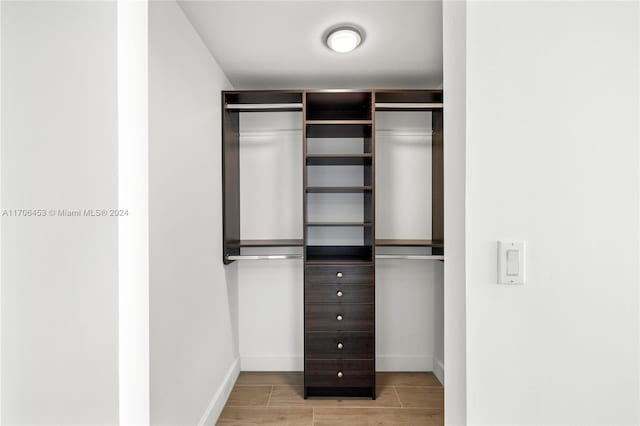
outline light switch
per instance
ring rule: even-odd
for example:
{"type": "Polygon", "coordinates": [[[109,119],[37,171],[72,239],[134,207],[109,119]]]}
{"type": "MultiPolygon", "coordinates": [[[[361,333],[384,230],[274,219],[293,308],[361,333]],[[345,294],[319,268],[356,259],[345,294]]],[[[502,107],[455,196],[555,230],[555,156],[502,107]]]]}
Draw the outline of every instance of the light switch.
{"type": "Polygon", "coordinates": [[[525,280],[525,242],[507,241],[498,241],[498,282],[501,284],[524,284],[525,280]]]}
{"type": "Polygon", "coordinates": [[[518,250],[511,249],[507,249],[506,253],[507,261],[507,265],[506,263],[507,269],[507,276],[517,276],[519,273],[519,267],[518,250]]]}

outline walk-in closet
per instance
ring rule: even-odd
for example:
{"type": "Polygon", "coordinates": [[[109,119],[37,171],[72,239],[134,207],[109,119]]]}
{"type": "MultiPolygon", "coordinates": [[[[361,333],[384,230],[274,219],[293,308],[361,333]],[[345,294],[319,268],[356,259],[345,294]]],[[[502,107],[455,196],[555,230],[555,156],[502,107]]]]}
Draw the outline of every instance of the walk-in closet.
{"type": "Polygon", "coordinates": [[[376,397],[376,371],[433,371],[442,378],[443,321],[442,316],[442,263],[444,259],[443,218],[443,106],[441,90],[394,89],[368,90],[311,90],[224,91],[222,97],[224,232],[223,263],[238,262],[240,293],[240,353],[246,348],[246,370],[287,369],[304,371],[304,397],[376,397]],[[242,306],[252,306],[245,316],[242,306]]]}

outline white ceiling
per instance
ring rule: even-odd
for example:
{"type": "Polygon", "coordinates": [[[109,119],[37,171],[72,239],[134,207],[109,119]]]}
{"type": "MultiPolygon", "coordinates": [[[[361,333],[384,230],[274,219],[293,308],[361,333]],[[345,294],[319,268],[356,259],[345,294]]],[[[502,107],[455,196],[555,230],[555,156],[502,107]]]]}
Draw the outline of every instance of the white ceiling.
{"type": "Polygon", "coordinates": [[[442,84],[442,0],[424,1],[249,1],[178,0],[181,7],[235,88],[240,89],[283,88],[436,88],[442,84]],[[328,28],[345,23],[354,24],[365,30],[364,43],[353,52],[346,54],[333,53],[325,46],[323,38],[328,28]]]}

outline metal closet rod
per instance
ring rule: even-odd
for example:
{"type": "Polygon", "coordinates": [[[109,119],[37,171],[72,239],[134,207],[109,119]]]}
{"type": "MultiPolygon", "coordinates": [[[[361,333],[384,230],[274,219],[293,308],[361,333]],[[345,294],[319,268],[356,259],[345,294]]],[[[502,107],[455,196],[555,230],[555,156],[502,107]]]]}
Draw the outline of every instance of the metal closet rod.
{"type": "MultiPolygon", "coordinates": [[[[297,259],[303,259],[303,255],[299,254],[280,254],[278,255],[230,255],[226,256],[227,260],[274,260],[297,259]]],[[[391,254],[381,254],[374,256],[378,259],[389,259],[412,260],[437,260],[444,261],[444,255],[413,255],[391,254]]]]}

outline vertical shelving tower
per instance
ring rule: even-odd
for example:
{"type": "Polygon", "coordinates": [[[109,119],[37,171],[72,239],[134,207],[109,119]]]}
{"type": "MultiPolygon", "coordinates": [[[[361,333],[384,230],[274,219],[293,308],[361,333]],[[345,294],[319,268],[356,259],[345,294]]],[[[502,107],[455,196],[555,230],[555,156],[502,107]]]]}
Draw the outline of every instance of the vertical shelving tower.
{"type": "Polygon", "coordinates": [[[369,91],[310,91],[305,93],[303,119],[304,187],[305,343],[305,396],[358,396],[375,398],[375,152],[374,95],[369,91]],[[316,210],[327,212],[332,207],[331,196],[350,197],[346,204],[360,211],[355,221],[353,211],[341,218],[338,211],[329,214],[330,220],[322,219],[316,210]],[[325,168],[324,176],[332,177],[329,184],[315,180],[323,174],[313,173],[316,167],[325,168]]]}

